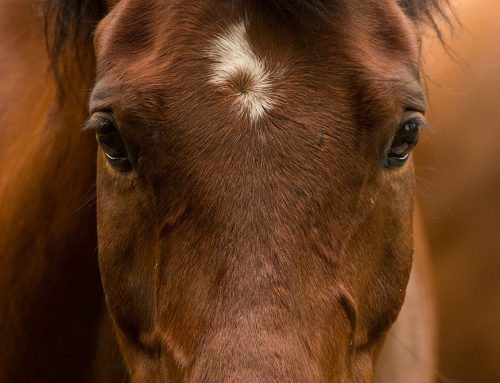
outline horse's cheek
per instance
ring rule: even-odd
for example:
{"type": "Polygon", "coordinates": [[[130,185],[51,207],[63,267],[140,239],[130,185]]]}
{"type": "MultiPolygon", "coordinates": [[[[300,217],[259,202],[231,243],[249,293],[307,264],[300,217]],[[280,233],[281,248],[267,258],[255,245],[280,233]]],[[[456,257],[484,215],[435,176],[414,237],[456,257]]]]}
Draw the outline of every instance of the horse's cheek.
{"type": "Polygon", "coordinates": [[[150,244],[143,234],[151,231],[148,221],[140,218],[148,214],[140,214],[145,211],[141,199],[137,197],[137,189],[134,182],[119,174],[115,174],[101,158],[98,166],[97,189],[97,201],[98,255],[102,281],[106,298],[112,318],[122,334],[134,342],[138,341],[140,330],[138,324],[142,327],[151,326],[153,306],[152,289],[150,285],[154,266],[152,260],[144,254],[144,249],[150,249],[150,244]]]}

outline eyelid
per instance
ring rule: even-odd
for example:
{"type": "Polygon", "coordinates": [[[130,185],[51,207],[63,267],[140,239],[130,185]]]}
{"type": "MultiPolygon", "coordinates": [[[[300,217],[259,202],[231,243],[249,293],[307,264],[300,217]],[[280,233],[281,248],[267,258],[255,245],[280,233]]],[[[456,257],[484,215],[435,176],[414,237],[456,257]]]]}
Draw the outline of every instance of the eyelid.
{"type": "Polygon", "coordinates": [[[90,118],[86,120],[83,125],[82,128],[83,131],[91,130],[93,131],[97,130],[98,126],[98,122],[94,119],[90,118]]]}
{"type": "Polygon", "coordinates": [[[106,111],[102,110],[103,111],[97,111],[92,113],[90,117],[84,122],[82,130],[86,131],[87,130],[97,130],[102,123],[104,121],[108,121],[114,123],[114,120],[110,111],[106,111]]]}
{"type": "Polygon", "coordinates": [[[406,86],[404,94],[402,101],[405,110],[418,112],[424,115],[426,111],[427,103],[427,99],[425,93],[422,88],[418,80],[414,80],[405,84],[406,86]]]}
{"type": "Polygon", "coordinates": [[[407,122],[414,119],[418,121],[419,123],[419,127],[429,129],[430,131],[431,127],[431,126],[429,122],[425,117],[423,113],[419,111],[412,110],[410,111],[406,111],[403,117],[401,125],[403,125],[407,122]]]}
{"type": "Polygon", "coordinates": [[[89,102],[89,113],[92,114],[102,112],[112,112],[113,108],[113,102],[106,93],[102,95],[98,93],[93,93],[89,102]],[[102,96],[102,98],[99,97],[102,96]]]}
{"type": "Polygon", "coordinates": [[[408,111],[412,111],[425,115],[426,111],[426,102],[422,99],[418,98],[420,99],[415,99],[406,106],[405,110],[408,111]]]}

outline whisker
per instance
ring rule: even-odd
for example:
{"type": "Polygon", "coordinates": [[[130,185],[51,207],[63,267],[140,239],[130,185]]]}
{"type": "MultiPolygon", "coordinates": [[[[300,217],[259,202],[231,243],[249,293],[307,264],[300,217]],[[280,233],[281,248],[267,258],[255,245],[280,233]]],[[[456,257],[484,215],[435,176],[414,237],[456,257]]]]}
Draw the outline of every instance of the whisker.
{"type": "Polygon", "coordinates": [[[96,184],[94,183],[85,194],[80,205],[79,206],[73,213],[74,215],[83,209],[94,205],[96,201],[97,192],[96,191],[96,184]]]}
{"type": "MultiPolygon", "coordinates": [[[[417,195],[420,195],[427,198],[434,204],[439,207],[443,209],[449,217],[454,217],[453,211],[448,205],[450,197],[444,196],[442,195],[448,192],[446,188],[426,179],[416,176],[417,183],[416,188],[417,195]]],[[[432,218],[436,219],[441,217],[440,216],[432,218]]]]}
{"type": "Polygon", "coordinates": [[[443,194],[449,195],[450,193],[449,189],[445,186],[441,185],[434,181],[432,181],[421,176],[415,176],[416,179],[418,184],[422,185],[422,184],[427,187],[432,188],[438,191],[443,194]]]}

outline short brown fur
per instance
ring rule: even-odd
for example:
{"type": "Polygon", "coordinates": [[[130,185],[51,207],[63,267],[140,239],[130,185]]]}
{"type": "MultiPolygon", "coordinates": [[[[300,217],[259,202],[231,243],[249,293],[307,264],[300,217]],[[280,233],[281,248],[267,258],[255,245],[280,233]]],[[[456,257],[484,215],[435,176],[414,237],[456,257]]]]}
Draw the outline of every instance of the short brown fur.
{"type": "MultiPolygon", "coordinates": [[[[407,109],[422,110],[424,101],[419,82],[418,16],[392,1],[302,2],[298,8],[283,2],[240,1],[173,2],[120,0],[100,23],[95,36],[97,68],[90,110],[111,113],[135,159],[133,172],[119,173],[98,153],[97,178],[97,226],[100,270],[107,302],[132,382],[263,382],[367,382],[373,380],[373,367],[387,331],[400,311],[412,263],[413,170],[410,163],[397,170],[384,169],[381,159],[407,109]],[[209,41],[244,19],[250,44],[267,66],[284,68],[284,77],[272,79],[277,103],[254,123],[233,111],[233,95],[210,84],[209,41]],[[305,7],[310,11],[299,19],[296,11],[305,7]]],[[[50,20],[61,9],[48,4],[49,36],[57,35],[52,63],[59,75],[59,93],[71,82],[77,96],[55,108],[61,129],[82,119],[83,91],[94,77],[93,52],[88,50],[88,31],[76,39],[86,74],[82,77],[67,39],[58,35],[60,26],[50,20]]],[[[93,179],[92,160],[79,158],[63,167],[49,166],[68,177],[80,173],[71,197],[81,202],[93,179]]],[[[94,247],[92,209],[85,207],[87,217],[78,212],[77,220],[84,230],[69,227],[71,208],[58,215],[58,226],[79,234],[86,244],[77,248],[88,256],[94,247]]],[[[69,35],[80,36],[72,15],[99,15],[102,3],[82,2],[82,10],[68,9],[69,35]]],[[[71,235],[63,235],[59,251],[51,252],[50,242],[40,242],[39,254],[54,253],[60,261],[68,251],[61,244],[76,245],[71,235]]],[[[84,149],[90,159],[95,147],[80,136],[65,148],[72,154],[84,149]]],[[[13,248],[6,262],[14,268],[23,230],[9,238],[6,249],[13,248]]],[[[97,328],[103,314],[96,302],[86,331],[97,328]]],[[[84,273],[79,263],[71,263],[78,277],[97,278],[91,262],[84,273]]],[[[44,208],[26,221],[32,225],[48,212],[44,208]]],[[[93,344],[86,345],[81,354],[91,359],[93,344]]],[[[8,222],[20,214],[13,208],[5,216],[8,222]]],[[[61,191],[65,188],[40,186],[35,190],[61,191]]],[[[74,305],[92,298],[75,298],[74,305]]],[[[52,276],[40,266],[39,275],[52,276]]],[[[422,3],[421,7],[429,10],[433,3],[422,3]]],[[[99,303],[99,290],[91,296],[99,303]]]]}

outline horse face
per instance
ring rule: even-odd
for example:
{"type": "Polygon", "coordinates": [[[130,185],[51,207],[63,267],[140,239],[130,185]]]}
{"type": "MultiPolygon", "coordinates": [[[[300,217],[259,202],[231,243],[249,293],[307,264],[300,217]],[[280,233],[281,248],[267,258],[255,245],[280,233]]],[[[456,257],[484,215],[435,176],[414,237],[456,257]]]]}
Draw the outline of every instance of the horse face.
{"type": "Polygon", "coordinates": [[[413,169],[408,156],[419,135],[424,101],[418,78],[418,46],[412,24],[393,1],[368,2],[363,7],[340,1],[328,13],[328,21],[313,13],[299,20],[261,2],[199,2],[122,0],[100,24],[96,35],[97,79],[90,103],[90,125],[95,128],[101,149],[98,155],[98,229],[100,266],[106,297],[132,381],[247,382],[278,381],[303,382],[370,382],[373,364],[384,337],[402,305],[412,258],[413,169]]]}

